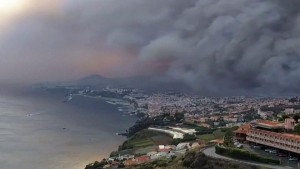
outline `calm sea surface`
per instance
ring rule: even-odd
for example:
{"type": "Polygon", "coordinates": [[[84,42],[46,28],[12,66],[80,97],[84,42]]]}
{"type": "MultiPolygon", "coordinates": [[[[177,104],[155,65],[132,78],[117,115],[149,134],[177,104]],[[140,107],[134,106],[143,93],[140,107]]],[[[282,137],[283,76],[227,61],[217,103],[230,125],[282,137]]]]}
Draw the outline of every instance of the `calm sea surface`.
{"type": "Polygon", "coordinates": [[[0,169],[83,169],[85,165],[96,160],[100,160],[105,157],[113,150],[117,149],[118,145],[124,141],[124,138],[115,135],[115,133],[123,131],[135,123],[136,118],[132,116],[128,116],[119,111],[115,105],[108,104],[103,100],[77,96],[70,102],[66,103],[62,102],[63,98],[63,94],[53,94],[42,92],[34,92],[22,92],[19,94],[0,93],[0,169]]]}

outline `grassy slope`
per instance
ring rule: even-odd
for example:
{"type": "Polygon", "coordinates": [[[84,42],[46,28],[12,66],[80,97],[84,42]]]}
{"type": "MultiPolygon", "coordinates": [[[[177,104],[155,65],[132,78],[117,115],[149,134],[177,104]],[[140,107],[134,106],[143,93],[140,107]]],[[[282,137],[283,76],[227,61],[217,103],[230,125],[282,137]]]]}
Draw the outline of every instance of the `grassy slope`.
{"type": "Polygon", "coordinates": [[[198,138],[207,142],[212,140],[219,139],[223,138],[225,134],[225,132],[223,132],[219,129],[215,131],[211,134],[205,134],[196,136],[198,137],[198,138]]]}
{"type": "Polygon", "coordinates": [[[194,152],[189,152],[183,157],[178,157],[172,160],[170,159],[165,159],[153,162],[152,163],[138,166],[131,168],[138,169],[184,169],[188,168],[195,169],[264,169],[256,167],[252,166],[248,166],[243,164],[240,164],[223,160],[215,159],[206,156],[200,152],[198,151],[192,151],[194,152]],[[166,164],[162,167],[161,164],[166,164]],[[184,166],[184,164],[189,166],[184,166]]]}
{"type": "Polygon", "coordinates": [[[146,130],[144,130],[139,132],[136,135],[131,138],[125,143],[124,144],[128,145],[126,146],[131,146],[134,148],[144,148],[146,147],[158,145],[162,143],[168,144],[169,143],[172,141],[172,138],[169,136],[162,133],[146,130]]]}

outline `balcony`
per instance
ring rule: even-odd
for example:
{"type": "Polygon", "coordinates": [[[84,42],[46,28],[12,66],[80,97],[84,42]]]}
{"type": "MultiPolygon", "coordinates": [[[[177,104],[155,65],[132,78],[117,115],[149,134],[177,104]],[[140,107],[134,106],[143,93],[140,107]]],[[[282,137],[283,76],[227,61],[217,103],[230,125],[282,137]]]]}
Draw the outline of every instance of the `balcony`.
{"type": "Polygon", "coordinates": [[[281,145],[279,144],[283,142],[277,142],[271,143],[266,141],[260,140],[257,138],[252,138],[248,136],[246,138],[247,142],[248,141],[257,143],[268,146],[280,149],[289,151],[297,153],[300,153],[300,150],[298,149],[293,148],[285,145],[281,145]]]}

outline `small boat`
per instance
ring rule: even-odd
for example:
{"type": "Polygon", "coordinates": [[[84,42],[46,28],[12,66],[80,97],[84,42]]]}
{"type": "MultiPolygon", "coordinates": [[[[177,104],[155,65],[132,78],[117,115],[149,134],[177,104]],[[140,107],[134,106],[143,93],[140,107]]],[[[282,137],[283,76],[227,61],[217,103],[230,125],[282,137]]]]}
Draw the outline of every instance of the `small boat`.
{"type": "Polygon", "coordinates": [[[71,94],[70,94],[66,96],[64,101],[62,102],[68,102],[72,100],[73,99],[73,95],[71,94]]]}

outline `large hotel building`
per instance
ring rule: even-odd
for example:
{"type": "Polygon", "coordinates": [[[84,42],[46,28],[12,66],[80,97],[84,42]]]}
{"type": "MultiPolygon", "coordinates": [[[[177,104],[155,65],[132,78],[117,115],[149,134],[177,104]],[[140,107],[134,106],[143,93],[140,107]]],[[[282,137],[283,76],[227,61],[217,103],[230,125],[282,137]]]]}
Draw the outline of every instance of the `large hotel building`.
{"type": "Polygon", "coordinates": [[[293,119],[287,119],[286,118],[285,123],[273,122],[275,121],[258,120],[249,124],[243,126],[239,128],[239,129],[235,131],[235,140],[241,142],[257,143],[263,145],[288,151],[300,154],[300,135],[290,134],[288,132],[293,130],[296,123],[295,123],[293,119]]]}

